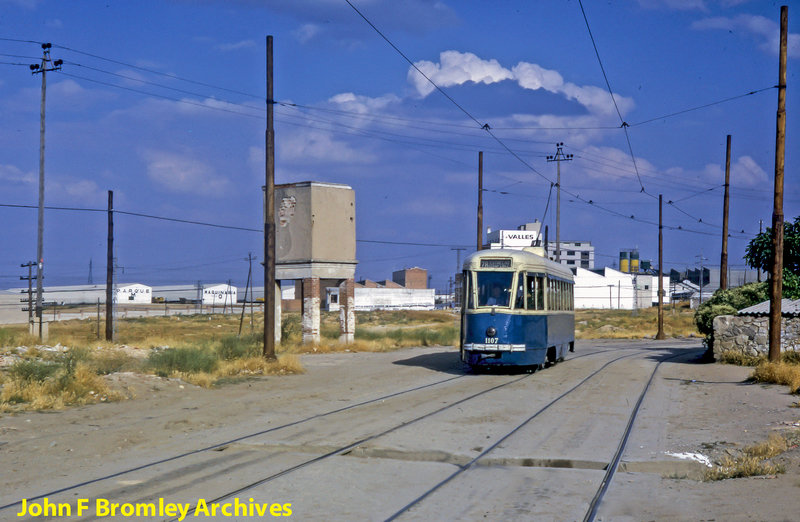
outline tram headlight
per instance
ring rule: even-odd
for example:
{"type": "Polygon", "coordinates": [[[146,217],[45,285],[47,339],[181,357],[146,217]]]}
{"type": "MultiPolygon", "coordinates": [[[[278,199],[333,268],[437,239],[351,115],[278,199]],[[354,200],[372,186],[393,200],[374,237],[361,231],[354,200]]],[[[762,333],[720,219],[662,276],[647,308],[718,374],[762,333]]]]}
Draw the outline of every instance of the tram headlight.
{"type": "Polygon", "coordinates": [[[489,326],[486,330],[486,336],[488,337],[492,337],[492,338],[496,336],[497,332],[496,328],[492,326],[489,326]]]}

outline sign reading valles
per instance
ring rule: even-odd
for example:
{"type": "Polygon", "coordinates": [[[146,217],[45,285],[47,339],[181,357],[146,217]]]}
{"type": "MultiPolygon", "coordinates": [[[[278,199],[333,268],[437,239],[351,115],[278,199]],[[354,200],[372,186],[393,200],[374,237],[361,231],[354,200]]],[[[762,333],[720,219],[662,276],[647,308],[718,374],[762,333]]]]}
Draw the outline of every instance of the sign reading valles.
{"type": "Polygon", "coordinates": [[[20,517],[53,517],[92,516],[97,518],[145,516],[152,517],[176,517],[182,522],[187,516],[226,517],[292,516],[291,503],[257,503],[251,497],[248,502],[242,502],[237,498],[227,502],[208,502],[204,499],[198,499],[196,503],[177,503],[167,502],[161,497],[157,502],[141,503],[118,503],[99,498],[93,502],[89,499],[77,499],[74,509],[71,503],[52,503],[46,496],[41,502],[30,502],[26,499],[22,499],[22,509],[16,515],[20,517]]]}

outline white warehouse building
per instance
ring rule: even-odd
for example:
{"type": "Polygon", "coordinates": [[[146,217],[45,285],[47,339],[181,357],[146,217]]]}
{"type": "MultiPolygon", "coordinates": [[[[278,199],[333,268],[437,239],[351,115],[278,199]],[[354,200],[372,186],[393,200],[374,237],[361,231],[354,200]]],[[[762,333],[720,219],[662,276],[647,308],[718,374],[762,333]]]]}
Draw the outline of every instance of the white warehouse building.
{"type": "Polygon", "coordinates": [[[203,286],[202,295],[202,305],[221,306],[233,306],[237,301],[237,287],[226,284],[218,284],[216,285],[211,285],[203,286]]]}
{"type": "MultiPolygon", "coordinates": [[[[380,287],[376,288],[366,288],[356,287],[354,291],[355,311],[388,310],[435,310],[435,289],[414,289],[401,287],[395,288],[380,287]]],[[[339,288],[332,287],[326,289],[326,310],[331,311],[339,311],[339,288]]]]}
{"type": "Polygon", "coordinates": [[[116,286],[115,299],[118,304],[148,304],[152,303],[152,287],[136,283],[131,284],[121,284],[116,286]]]}
{"type": "MultiPolygon", "coordinates": [[[[658,304],[658,277],[648,274],[628,274],[606,267],[602,272],[576,268],[574,279],[574,300],[576,309],[592,308],[597,309],[622,309],[631,310],[635,308],[646,308],[658,304]],[[636,288],[634,293],[634,283],[636,288]]],[[[663,304],[669,303],[669,276],[664,276],[662,280],[664,295],[663,304]]]]}

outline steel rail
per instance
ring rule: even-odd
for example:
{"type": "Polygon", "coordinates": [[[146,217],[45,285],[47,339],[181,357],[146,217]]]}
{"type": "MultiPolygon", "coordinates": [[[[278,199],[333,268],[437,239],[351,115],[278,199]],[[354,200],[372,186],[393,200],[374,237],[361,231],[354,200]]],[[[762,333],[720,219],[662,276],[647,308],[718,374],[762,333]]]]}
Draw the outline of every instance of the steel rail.
{"type": "Polygon", "coordinates": [[[609,361],[567,390],[556,397],[531,415],[521,423],[492,444],[467,463],[461,466],[450,475],[385,519],[387,522],[396,520],[410,509],[424,500],[439,489],[475,466],[477,462],[488,454],[536,418],[558,402],[575,391],[604,370],[612,364],[620,360],[640,355],[640,353],[634,353],[615,358],[609,361]]]}
{"type": "MultiPolygon", "coordinates": [[[[121,476],[127,474],[201,453],[210,451],[251,438],[279,430],[367,405],[449,382],[466,377],[467,375],[456,376],[385,395],[326,412],[313,415],[300,420],[294,421],[278,426],[248,434],[169,457],[130,468],[68,486],[30,497],[25,497],[29,502],[121,476]]],[[[0,511],[21,505],[21,500],[0,506],[0,511]]]]}
{"type": "Polygon", "coordinates": [[[612,460],[606,470],[606,473],[597,492],[590,503],[584,522],[591,522],[595,520],[599,506],[608,490],[615,474],[632,430],[641,405],[661,364],[666,361],[682,356],[687,355],[684,353],[679,353],[662,359],[656,364],[632,411],[622,437],[612,460]]]}
{"type": "MultiPolygon", "coordinates": [[[[253,482],[247,484],[210,500],[206,500],[207,504],[217,503],[223,500],[311,465],[329,458],[344,454],[360,445],[386,435],[430,417],[436,415],[477,397],[524,380],[533,374],[529,373],[511,381],[506,382],[478,392],[420,416],[397,425],[344,446],[339,447],[324,454],[300,463],[253,482]]],[[[572,360],[605,353],[613,350],[602,350],[595,352],[579,355],[568,359],[572,360]]],[[[164,520],[168,522],[177,522],[178,516],[164,520]]],[[[637,354],[622,356],[621,358],[630,357],[637,354]]],[[[196,508],[196,506],[192,506],[189,510],[196,508]]]]}

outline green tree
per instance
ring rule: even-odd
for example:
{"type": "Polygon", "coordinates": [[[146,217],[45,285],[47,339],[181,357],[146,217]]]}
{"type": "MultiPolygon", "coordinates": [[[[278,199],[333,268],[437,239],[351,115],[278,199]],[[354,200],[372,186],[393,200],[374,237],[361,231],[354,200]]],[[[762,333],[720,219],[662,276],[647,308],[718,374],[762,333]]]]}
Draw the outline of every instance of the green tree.
{"type": "MultiPolygon", "coordinates": [[[[800,215],[792,222],[784,223],[783,276],[783,297],[790,299],[800,299],[800,215]]],[[[771,228],[767,228],[765,232],[758,235],[748,244],[744,258],[748,266],[770,273],[773,253],[771,240],[772,232],[771,228]]]]}

